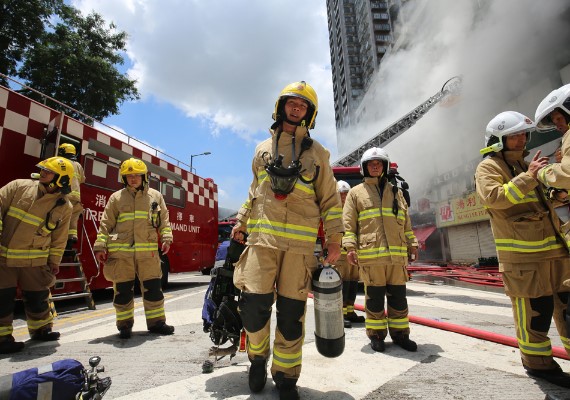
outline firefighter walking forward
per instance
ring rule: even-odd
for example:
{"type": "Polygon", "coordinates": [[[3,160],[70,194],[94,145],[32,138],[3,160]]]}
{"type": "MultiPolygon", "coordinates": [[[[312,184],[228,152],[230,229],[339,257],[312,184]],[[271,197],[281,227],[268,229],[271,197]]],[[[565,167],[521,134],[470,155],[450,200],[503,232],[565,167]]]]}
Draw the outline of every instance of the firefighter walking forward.
{"type": "Polygon", "coordinates": [[[276,102],[271,137],[257,146],[252,164],[253,176],[248,199],[239,211],[231,236],[246,230],[249,235],[246,248],[236,266],[234,283],[242,292],[239,304],[239,310],[248,338],[247,352],[251,363],[249,371],[249,386],[252,392],[259,392],[264,388],[267,376],[267,364],[270,354],[270,320],[273,302],[276,302],[277,315],[271,373],[280,395],[280,399],[298,399],[299,395],[296,384],[301,372],[306,305],[313,272],[317,269],[317,260],[314,254],[319,225],[322,217],[327,239],[328,263],[334,263],[340,254],[340,241],[342,236],[341,205],[327,150],[309,136],[308,129],[313,127],[318,108],[317,95],[311,86],[302,81],[285,86],[276,102]]]}
{"type": "MultiPolygon", "coordinates": [[[[356,314],[354,307],[358,291],[359,271],[358,265],[353,265],[348,262],[346,249],[342,248],[340,258],[335,262],[335,267],[338,271],[343,282],[342,287],[343,310],[344,326],[346,328],[351,328],[353,323],[365,323],[365,317],[356,314]]],[[[340,179],[337,183],[337,190],[339,193],[341,200],[341,204],[344,206],[350,187],[348,183],[340,179]]]]}
{"type": "Polygon", "coordinates": [[[41,162],[37,165],[40,169],[38,180],[22,179],[15,180],[0,188],[0,354],[18,352],[24,348],[24,342],[16,342],[13,336],[13,315],[17,286],[21,288],[29,333],[32,340],[50,341],[59,339],[60,333],[52,331],[53,319],[48,302],[51,287],[55,282],[65,247],[72,207],[66,195],[70,190],[70,181],[73,174],[73,166],[69,161],[61,157],[52,157],[41,162]]]}
{"type": "Polygon", "coordinates": [[[71,180],[71,191],[68,197],[73,207],[69,228],[68,237],[68,242],[67,247],[71,248],[78,239],[78,220],[83,211],[83,207],[81,202],[80,185],[85,182],[85,176],[84,171],[81,165],[77,160],[76,149],[74,145],[67,143],[65,143],[59,146],[58,155],[67,158],[72,163],[74,170],[74,174],[71,180]]]}
{"type": "Polygon", "coordinates": [[[545,188],[537,179],[538,170],[547,164],[547,157],[540,157],[540,150],[535,154],[530,163],[524,161],[526,144],[535,125],[529,118],[517,112],[509,111],[499,114],[489,122],[485,139],[487,147],[481,150],[485,157],[477,167],[475,176],[477,192],[489,214],[505,291],[511,299],[518,343],[523,366],[529,376],[540,378],[564,387],[570,387],[570,375],[563,372],[553,358],[551,341],[548,332],[553,318],[565,349],[570,355],[570,345],[564,319],[566,312],[569,288],[563,286],[563,280],[570,278],[570,263],[567,245],[560,227],[560,221],[554,210],[552,202],[545,196],[545,188]]]}
{"type": "Polygon", "coordinates": [[[387,180],[386,176],[390,163],[389,156],[383,149],[374,147],[365,151],[360,162],[361,173],[364,177],[364,182],[354,187],[349,192],[343,210],[343,219],[345,231],[343,246],[347,251],[348,262],[360,266],[360,275],[365,285],[366,334],[371,341],[371,346],[374,351],[385,352],[385,339],[389,332],[394,343],[408,351],[417,351],[417,344],[409,338],[410,333],[406,292],[406,284],[408,280],[407,263],[417,255],[418,244],[412,229],[407,204],[401,191],[387,180]],[[387,298],[387,315],[385,309],[385,298],[387,298]]]}
{"type": "Polygon", "coordinates": [[[136,275],[140,282],[147,327],[150,332],[165,335],[174,334],[174,327],[166,324],[164,305],[164,298],[161,286],[162,271],[158,242],[160,236],[162,254],[167,254],[173,240],[168,211],[161,193],[148,187],[148,168],[142,160],[131,158],[121,163],[120,172],[125,188],[112,194],[107,203],[101,221],[97,238],[94,244],[95,255],[98,261],[104,264],[104,277],[113,283],[114,293],[113,305],[116,311],[116,322],[120,338],[127,339],[131,337],[134,320],[134,288],[136,275]]]}

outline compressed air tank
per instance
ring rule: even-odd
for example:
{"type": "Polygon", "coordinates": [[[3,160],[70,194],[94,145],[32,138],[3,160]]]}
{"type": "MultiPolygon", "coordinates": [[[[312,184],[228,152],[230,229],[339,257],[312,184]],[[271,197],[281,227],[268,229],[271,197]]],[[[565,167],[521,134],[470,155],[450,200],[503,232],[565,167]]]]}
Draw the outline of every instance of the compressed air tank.
{"type": "Polygon", "coordinates": [[[336,269],[329,265],[320,265],[313,275],[312,286],[314,302],[315,324],[315,336],[317,349],[321,355],[332,358],[340,356],[343,353],[345,345],[345,338],[342,305],[342,280],[340,275],[336,269]]]}

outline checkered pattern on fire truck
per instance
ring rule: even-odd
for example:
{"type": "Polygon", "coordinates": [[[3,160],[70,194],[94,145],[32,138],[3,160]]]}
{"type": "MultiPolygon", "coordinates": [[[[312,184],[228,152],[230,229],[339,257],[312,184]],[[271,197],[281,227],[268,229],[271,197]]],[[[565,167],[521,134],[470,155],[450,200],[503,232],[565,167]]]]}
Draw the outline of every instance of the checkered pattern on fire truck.
{"type": "MultiPolygon", "coordinates": [[[[88,148],[89,139],[93,139],[121,150],[130,155],[166,169],[181,176],[182,180],[181,187],[187,192],[187,201],[214,209],[217,199],[217,186],[211,181],[189,173],[185,170],[94,128],[86,125],[65,115],[61,128],[62,132],[83,140],[80,151],[82,155],[93,154],[99,158],[120,164],[121,160],[117,160],[100,153],[96,153],[88,148]]],[[[58,112],[18,94],[0,87],[0,144],[4,130],[16,132],[25,136],[22,149],[12,149],[40,158],[41,146],[40,140],[46,126],[59,126],[58,112]]],[[[160,176],[159,180],[174,183],[174,181],[160,176]]]]}

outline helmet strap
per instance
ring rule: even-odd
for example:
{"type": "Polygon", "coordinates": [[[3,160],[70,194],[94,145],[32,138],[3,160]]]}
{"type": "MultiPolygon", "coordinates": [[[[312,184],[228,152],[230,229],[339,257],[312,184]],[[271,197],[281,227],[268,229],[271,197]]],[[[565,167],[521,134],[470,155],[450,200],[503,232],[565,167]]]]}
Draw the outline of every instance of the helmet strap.
{"type": "Polygon", "coordinates": [[[52,193],[56,191],[57,191],[58,187],[55,182],[55,180],[50,181],[52,182],[42,184],[44,185],[44,186],[48,192],[48,193],[52,193]]]}

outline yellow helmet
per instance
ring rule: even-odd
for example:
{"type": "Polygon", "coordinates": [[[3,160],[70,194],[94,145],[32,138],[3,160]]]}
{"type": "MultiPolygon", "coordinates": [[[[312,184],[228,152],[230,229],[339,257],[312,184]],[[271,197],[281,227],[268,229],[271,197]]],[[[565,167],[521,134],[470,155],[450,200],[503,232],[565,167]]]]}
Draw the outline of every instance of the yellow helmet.
{"type": "Polygon", "coordinates": [[[64,143],[59,146],[58,151],[58,155],[63,157],[70,158],[75,158],[76,154],[76,150],[75,146],[69,143],[64,143]]]}
{"type": "Polygon", "coordinates": [[[126,175],[137,174],[143,175],[143,181],[147,182],[148,169],[146,165],[141,159],[131,158],[124,161],[123,162],[120,167],[120,174],[125,185],[127,184],[126,175]]]}
{"type": "Polygon", "coordinates": [[[56,175],[50,185],[56,185],[61,188],[61,192],[65,194],[69,193],[71,190],[71,180],[74,174],[74,170],[73,166],[71,162],[65,158],[61,157],[52,157],[38,163],[36,167],[52,172],[56,175]]]}
{"type": "Polygon", "coordinates": [[[288,85],[282,90],[276,102],[274,112],[272,117],[276,121],[285,119],[286,117],[284,110],[284,105],[288,97],[297,97],[309,102],[309,108],[304,120],[301,122],[301,126],[305,126],[309,129],[314,128],[316,116],[318,111],[318,98],[314,89],[304,81],[295,82],[288,85]]]}

